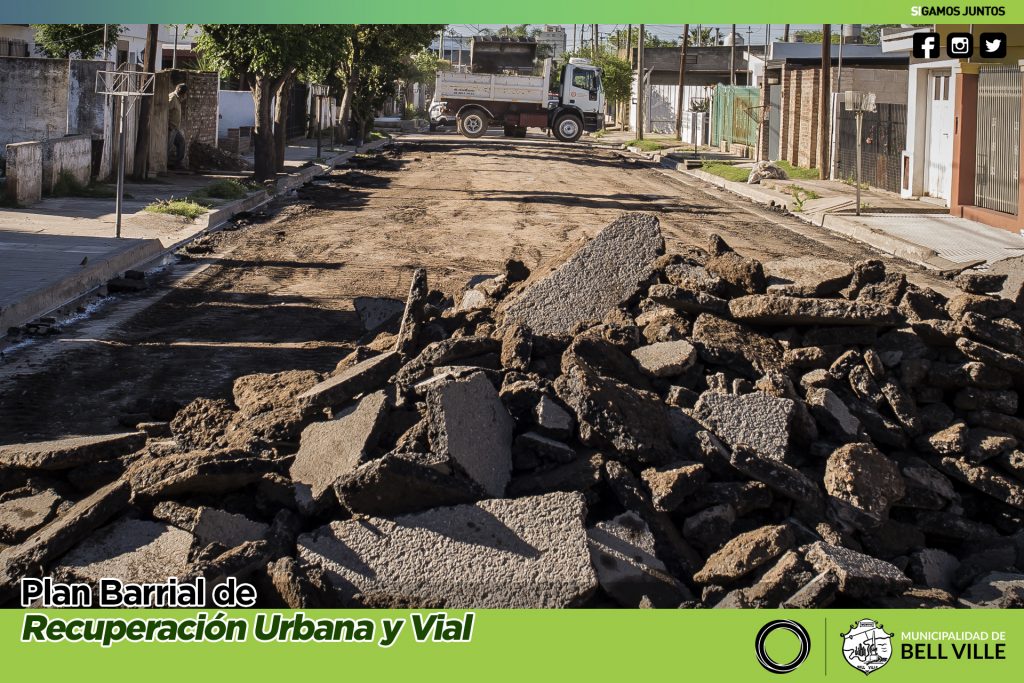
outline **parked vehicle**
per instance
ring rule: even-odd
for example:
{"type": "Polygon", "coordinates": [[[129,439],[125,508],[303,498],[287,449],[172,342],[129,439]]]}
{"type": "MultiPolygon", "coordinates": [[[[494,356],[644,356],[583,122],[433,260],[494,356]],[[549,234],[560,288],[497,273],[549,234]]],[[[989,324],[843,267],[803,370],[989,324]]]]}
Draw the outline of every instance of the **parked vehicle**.
{"type": "Polygon", "coordinates": [[[451,125],[455,124],[455,117],[445,114],[445,103],[434,100],[430,103],[429,114],[429,126],[431,131],[451,125]]]}
{"type": "Polygon", "coordinates": [[[563,67],[557,93],[550,93],[552,70],[551,59],[545,60],[541,76],[444,72],[438,72],[435,91],[435,102],[443,105],[439,114],[456,120],[458,131],[468,138],[482,137],[490,125],[501,125],[508,137],[524,137],[529,126],[549,130],[562,142],[577,141],[584,131],[595,131],[600,129],[605,106],[600,70],[585,59],[573,58],[563,67]]]}

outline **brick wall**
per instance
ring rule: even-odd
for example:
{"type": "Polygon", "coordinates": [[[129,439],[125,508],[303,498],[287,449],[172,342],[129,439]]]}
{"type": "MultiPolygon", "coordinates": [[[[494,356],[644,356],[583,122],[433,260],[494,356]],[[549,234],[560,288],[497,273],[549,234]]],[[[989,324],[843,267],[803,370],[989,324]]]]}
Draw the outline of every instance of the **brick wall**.
{"type": "MultiPolygon", "coordinates": [[[[182,107],[182,130],[188,144],[197,141],[212,146],[217,146],[219,78],[218,73],[177,70],[169,70],[170,80],[168,94],[178,83],[185,83],[188,87],[188,92],[182,107]]],[[[188,153],[183,164],[188,166],[188,153]]]]}

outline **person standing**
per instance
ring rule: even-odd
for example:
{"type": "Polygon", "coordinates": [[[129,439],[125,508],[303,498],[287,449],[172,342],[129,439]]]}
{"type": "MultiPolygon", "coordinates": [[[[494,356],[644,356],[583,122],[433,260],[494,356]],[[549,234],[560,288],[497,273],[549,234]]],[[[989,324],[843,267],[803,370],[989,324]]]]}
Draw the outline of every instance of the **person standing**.
{"type": "Polygon", "coordinates": [[[181,128],[182,108],[182,103],[188,91],[188,86],[184,84],[178,84],[169,96],[168,105],[168,165],[175,168],[180,167],[184,159],[187,147],[185,136],[181,128]]]}

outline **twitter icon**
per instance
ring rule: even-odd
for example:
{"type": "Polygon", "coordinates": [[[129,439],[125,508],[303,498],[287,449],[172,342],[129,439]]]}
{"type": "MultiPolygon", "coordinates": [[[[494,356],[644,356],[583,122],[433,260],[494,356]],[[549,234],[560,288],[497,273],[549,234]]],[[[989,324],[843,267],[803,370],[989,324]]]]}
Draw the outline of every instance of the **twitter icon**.
{"type": "Polygon", "coordinates": [[[1006,58],[1006,33],[997,32],[991,33],[982,33],[980,36],[980,57],[990,59],[1006,58]]]}

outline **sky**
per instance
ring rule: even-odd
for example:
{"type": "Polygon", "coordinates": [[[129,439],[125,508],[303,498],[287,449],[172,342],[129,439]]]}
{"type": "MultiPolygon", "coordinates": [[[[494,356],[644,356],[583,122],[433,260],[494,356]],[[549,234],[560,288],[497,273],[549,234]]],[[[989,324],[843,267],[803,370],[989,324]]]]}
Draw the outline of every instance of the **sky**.
{"type": "MultiPolygon", "coordinates": [[[[736,31],[746,43],[749,34],[750,40],[754,45],[765,44],[765,25],[737,24],[736,31]]],[[[660,38],[677,40],[682,32],[683,25],[655,24],[646,24],[645,31],[652,33],[660,38]]],[[[499,29],[504,25],[498,24],[454,24],[449,27],[455,30],[458,35],[476,35],[481,28],[499,29]]],[[[607,35],[619,29],[626,29],[627,24],[600,24],[598,31],[601,36],[607,35]]],[[[773,40],[781,40],[784,29],[784,24],[771,24],[769,36],[773,40]]],[[[816,30],[820,29],[820,25],[791,24],[791,31],[805,29],[816,30]]],[[[720,28],[723,36],[729,32],[731,25],[722,24],[708,25],[711,29],[720,28]]],[[[572,37],[573,25],[562,24],[567,30],[568,48],[572,49],[572,37]]],[[[588,39],[590,35],[589,24],[584,32],[584,38],[588,39]]],[[[838,33],[839,25],[833,25],[833,31],[838,33]]],[[[638,29],[638,25],[634,24],[634,31],[638,29]]]]}

